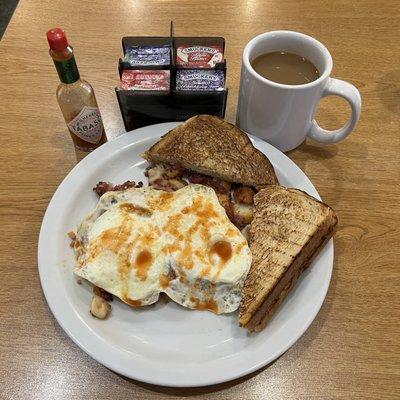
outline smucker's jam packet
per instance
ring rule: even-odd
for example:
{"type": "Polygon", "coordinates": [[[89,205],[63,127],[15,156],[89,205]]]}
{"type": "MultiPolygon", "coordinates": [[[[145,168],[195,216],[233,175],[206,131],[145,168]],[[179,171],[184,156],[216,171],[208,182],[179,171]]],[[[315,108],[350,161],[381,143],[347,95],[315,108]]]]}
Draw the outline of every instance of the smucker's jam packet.
{"type": "Polygon", "coordinates": [[[127,48],[123,61],[128,63],[132,66],[148,65],[149,66],[156,65],[160,66],[165,66],[170,64],[170,45],[164,45],[162,46],[131,46],[127,48]]]}
{"type": "Polygon", "coordinates": [[[206,46],[195,45],[191,46],[185,45],[180,45],[177,49],[176,65],[183,67],[192,68],[214,68],[216,64],[223,61],[223,50],[222,46],[218,46],[214,45],[206,46]]]}
{"type": "Polygon", "coordinates": [[[121,77],[121,88],[125,90],[153,90],[166,91],[170,90],[170,70],[124,70],[121,77]]]}
{"type": "Polygon", "coordinates": [[[176,74],[176,90],[204,91],[218,91],[224,89],[225,82],[224,71],[220,70],[192,70],[186,69],[184,70],[178,70],[176,74]]]}

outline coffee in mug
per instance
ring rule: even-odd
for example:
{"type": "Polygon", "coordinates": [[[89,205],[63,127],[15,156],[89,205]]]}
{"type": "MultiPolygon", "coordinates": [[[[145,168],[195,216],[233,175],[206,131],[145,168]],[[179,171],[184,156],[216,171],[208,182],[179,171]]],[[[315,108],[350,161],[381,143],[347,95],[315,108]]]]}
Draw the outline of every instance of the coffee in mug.
{"type": "MultiPolygon", "coordinates": [[[[282,151],[288,151],[297,147],[308,137],[323,143],[335,143],[341,141],[353,131],[359,119],[361,108],[361,100],[359,91],[350,83],[330,77],[333,64],[331,55],[325,46],[314,38],[301,33],[289,31],[275,31],[262,34],[252,39],[244,48],[237,116],[237,126],[246,132],[254,135],[265,140],[282,151]],[[320,98],[332,95],[343,97],[350,104],[352,111],[350,119],[344,126],[333,131],[326,130],[319,126],[314,117],[320,98]],[[287,83],[289,79],[293,78],[306,63],[298,57],[308,60],[307,66],[312,73],[307,82],[287,83]],[[273,76],[269,75],[273,65],[277,67],[285,67],[286,73],[273,76]]],[[[303,73],[302,79],[306,79],[303,73]]]]}
{"type": "Polygon", "coordinates": [[[308,83],[314,81],[319,78],[320,74],[316,66],[304,57],[291,52],[281,51],[276,51],[259,55],[255,59],[251,61],[251,65],[258,74],[267,79],[275,82],[290,85],[299,85],[308,83]]]}

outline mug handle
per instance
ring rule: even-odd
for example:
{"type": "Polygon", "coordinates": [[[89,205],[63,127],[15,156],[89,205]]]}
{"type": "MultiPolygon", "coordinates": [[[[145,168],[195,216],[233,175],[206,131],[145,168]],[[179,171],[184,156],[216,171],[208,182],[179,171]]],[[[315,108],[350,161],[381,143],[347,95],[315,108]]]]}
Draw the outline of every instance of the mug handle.
{"type": "Polygon", "coordinates": [[[351,107],[352,113],[350,120],[341,128],[334,130],[325,130],[319,126],[315,119],[312,120],[311,128],[306,135],[317,141],[323,143],[336,143],[346,138],[352,131],[355,127],[359,119],[361,110],[361,97],[359,92],[356,87],[345,81],[333,78],[329,78],[328,82],[323,90],[321,98],[331,95],[337,95],[347,100],[351,107]]]}

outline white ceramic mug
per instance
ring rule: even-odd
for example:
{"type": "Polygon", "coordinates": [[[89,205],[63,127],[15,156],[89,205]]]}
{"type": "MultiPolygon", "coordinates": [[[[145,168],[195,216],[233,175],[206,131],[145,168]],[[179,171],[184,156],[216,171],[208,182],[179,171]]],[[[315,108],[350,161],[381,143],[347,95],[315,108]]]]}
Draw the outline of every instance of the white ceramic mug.
{"type": "Polygon", "coordinates": [[[361,108],[361,99],[359,91],[352,85],[339,79],[330,78],[333,64],[331,55],[325,46],[315,39],[304,34],[290,31],[275,31],[262,34],[252,39],[244,48],[237,116],[237,125],[245,131],[267,141],[282,151],[288,151],[300,145],[307,136],[322,143],[334,143],[342,140],[350,134],[355,127],[359,119],[361,108]],[[285,51],[294,53],[304,57],[313,63],[320,73],[320,77],[315,81],[300,85],[289,85],[277,83],[266,79],[258,74],[251,66],[251,61],[261,54],[275,51],[285,51]],[[341,128],[333,131],[322,129],[313,118],[320,98],[330,95],[336,95],[342,97],[348,101],[351,107],[352,113],[350,120],[341,128]]]}

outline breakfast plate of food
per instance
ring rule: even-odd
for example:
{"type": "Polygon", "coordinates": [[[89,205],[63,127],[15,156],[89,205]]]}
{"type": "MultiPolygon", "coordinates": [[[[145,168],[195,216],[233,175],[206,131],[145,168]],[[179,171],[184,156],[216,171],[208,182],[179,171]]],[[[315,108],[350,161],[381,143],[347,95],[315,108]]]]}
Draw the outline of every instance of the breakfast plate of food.
{"type": "Polygon", "coordinates": [[[333,210],[322,202],[310,180],[288,157],[264,141],[249,136],[233,125],[216,117],[201,115],[182,123],[165,123],[137,129],[101,146],[75,166],[60,185],[51,200],[43,220],[38,244],[38,261],[41,284],[51,311],[68,336],[89,355],[110,369],[127,377],[153,384],[180,387],[211,385],[244,376],[275,360],[300,338],[318,313],[328,290],[333,264],[333,235],[337,225],[337,218],[333,210]]]}

